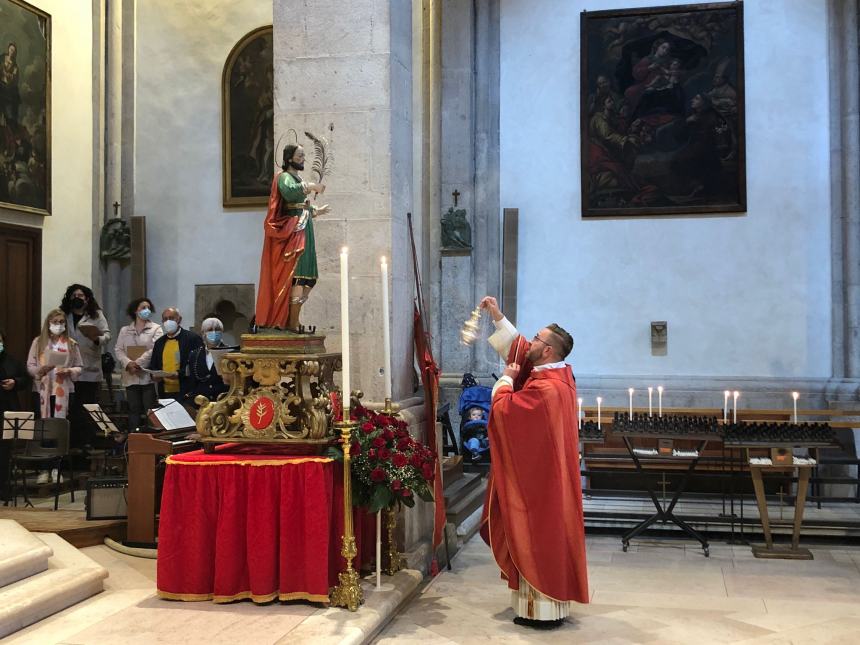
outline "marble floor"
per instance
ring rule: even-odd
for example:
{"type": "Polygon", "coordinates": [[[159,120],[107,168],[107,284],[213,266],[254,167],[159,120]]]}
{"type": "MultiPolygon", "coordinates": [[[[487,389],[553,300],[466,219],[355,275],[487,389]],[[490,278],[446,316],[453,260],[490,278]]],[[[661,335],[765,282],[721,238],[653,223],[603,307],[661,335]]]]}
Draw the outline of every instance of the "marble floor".
{"type": "Polygon", "coordinates": [[[437,644],[462,643],[625,643],[682,644],[727,643],[860,644],[860,547],[813,547],[814,561],[756,560],[748,547],[712,542],[710,558],[705,558],[695,542],[669,540],[638,540],[623,554],[617,536],[588,536],[587,543],[591,604],[575,606],[566,623],[556,631],[543,632],[514,625],[506,585],[501,581],[491,554],[479,537],[474,537],[454,559],[454,570],[441,573],[400,613],[374,641],[381,645],[417,642],[437,644]]]}

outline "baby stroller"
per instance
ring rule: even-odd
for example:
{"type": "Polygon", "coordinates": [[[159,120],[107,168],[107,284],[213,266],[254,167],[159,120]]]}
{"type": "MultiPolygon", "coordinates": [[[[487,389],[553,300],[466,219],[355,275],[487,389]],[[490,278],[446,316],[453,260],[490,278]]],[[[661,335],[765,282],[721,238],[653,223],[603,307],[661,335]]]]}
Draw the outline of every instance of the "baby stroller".
{"type": "Polygon", "coordinates": [[[464,462],[475,464],[489,464],[490,456],[487,426],[491,400],[491,388],[479,385],[472,374],[466,372],[461,383],[462,390],[458,407],[461,419],[460,430],[460,437],[464,462]]]}

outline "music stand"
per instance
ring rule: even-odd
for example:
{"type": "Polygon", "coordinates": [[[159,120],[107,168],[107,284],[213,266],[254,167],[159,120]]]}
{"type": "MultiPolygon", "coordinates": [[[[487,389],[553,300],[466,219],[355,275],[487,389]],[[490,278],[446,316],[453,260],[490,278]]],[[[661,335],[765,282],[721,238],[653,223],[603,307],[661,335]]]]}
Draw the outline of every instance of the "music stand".
{"type": "Polygon", "coordinates": [[[98,428],[103,432],[105,437],[109,437],[113,433],[118,433],[120,432],[113,421],[106,412],[104,412],[99,404],[95,403],[96,404],[84,404],[82,405],[98,428]]]}
{"type": "MultiPolygon", "coordinates": [[[[10,453],[10,457],[6,475],[6,484],[7,490],[10,495],[13,493],[12,481],[12,456],[19,440],[33,440],[35,437],[35,412],[17,412],[7,411],[3,413],[2,432],[2,440],[11,440],[12,446],[10,453]]],[[[17,487],[15,485],[13,501],[13,505],[17,507],[17,487]]],[[[25,500],[27,498],[25,489],[25,500]]]]}

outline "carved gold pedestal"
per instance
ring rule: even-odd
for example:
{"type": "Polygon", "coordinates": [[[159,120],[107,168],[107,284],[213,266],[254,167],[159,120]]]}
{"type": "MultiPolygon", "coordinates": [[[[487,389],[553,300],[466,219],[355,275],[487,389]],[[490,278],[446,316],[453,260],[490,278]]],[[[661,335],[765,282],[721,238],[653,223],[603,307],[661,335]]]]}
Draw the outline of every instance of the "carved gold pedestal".
{"type": "Polygon", "coordinates": [[[309,450],[315,445],[321,447],[337,438],[332,425],[332,411],[331,394],[334,390],[333,373],[341,368],[341,354],[325,352],[324,336],[283,332],[266,334],[243,334],[241,351],[225,354],[220,363],[222,377],[229,388],[228,392],[212,403],[204,397],[197,397],[196,402],[201,406],[196,421],[197,430],[209,452],[218,442],[278,443],[295,444],[309,450]]]}

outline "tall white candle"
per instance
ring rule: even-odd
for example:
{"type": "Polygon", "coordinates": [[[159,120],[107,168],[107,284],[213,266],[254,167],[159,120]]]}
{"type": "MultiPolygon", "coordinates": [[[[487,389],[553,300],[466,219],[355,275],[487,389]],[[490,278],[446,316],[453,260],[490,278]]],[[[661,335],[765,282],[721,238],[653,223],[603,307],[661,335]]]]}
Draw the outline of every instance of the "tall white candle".
{"type": "Polygon", "coordinates": [[[630,388],[628,389],[629,399],[629,419],[632,420],[633,410],[633,398],[634,388],[630,388]]]}
{"type": "Polygon", "coordinates": [[[601,409],[602,397],[597,397],[596,402],[597,400],[597,418],[598,430],[602,429],[601,428],[601,409]]]}
{"type": "Polygon", "coordinates": [[[583,414],[584,414],[582,406],[583,402],[583,398],[577,398],[578,406],[578,430],[581,430],[582,426],[583,414]]]}
{"type": "Polygon", "coordinates": [[[389,318],[388,268],[386,259],[383,255],[381,259],[381,271],[383,314],[384,368],[384,386],[385,398],[390,400],[392,396],[391,363],[390,329],[389,318]]]}
{"type": "MultiPolygon", "coordinates": [[[[343,246],[340,256],[341,300],[341,328],[342,362],[342,382],[344,423],[349,421],[349,409],[351,402],[349,340],[349,308],[348,285],[348,248],[343,246]]],[[[348,445],[345,449],[349,449],[348,445]]]]}
{"type": "Polygon", "coordinates": [[[649,385],[648,390],[648,412],[649,418],[652,417],[652,405],[653,387],[649,385]]]}
{"type": "Polygon", "coordinates": [[[733,391],[733,423],[737,424],[737,403],[739,396],[739,391],[733,391]]]}
{"type": "Polygon", "coordinates": [[[657,387],[658,393],[658,416],[662,418],[662,397],[664,389],[662,385],[657,387]]]}
{"type": "Polygon", "coordinates": [[[723,420],[724,424],[727,423],[728,415],[728,401],[730,393],[727,389],[724,393],[724,401],[723,420]]]}
{"type": "Polygon", "coordinates": [[[793,413],[794,423],[797,425],[798,421],[797,402],[799,397],[799,393],[795,391],[796,392],[792,392],[793,404],[793,413]]]}
{"type": "Polygon", "coordinates": [[[376,586],[377,590],[381,589],[381,514],[381,510],[379,510],[376,515],[376,586]]]}

